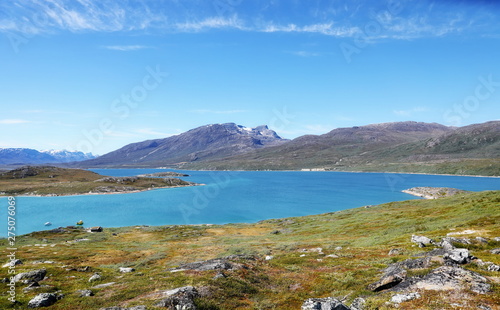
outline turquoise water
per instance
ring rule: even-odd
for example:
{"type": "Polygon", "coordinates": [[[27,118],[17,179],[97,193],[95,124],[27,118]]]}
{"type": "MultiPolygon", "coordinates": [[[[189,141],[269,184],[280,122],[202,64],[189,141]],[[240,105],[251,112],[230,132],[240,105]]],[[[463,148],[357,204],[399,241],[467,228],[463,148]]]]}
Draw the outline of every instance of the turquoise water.
{"type": "MultiPolygon", "coordinates": [[[[386,202],[419,198],[400,192],[401,190],[417,186],[443,186],[475,191],[500,190],[500,178],[466,177],[404,174],[324,172],[286,172],[182,171],[191,175],[183,180],[207,184],[203,186],[165,189],[129,194],[95,195],[56,197],[16,197],[17,221],[17,233],[21,234],[63,226],[73,225],[79,220],[83,220],[86,227],[91,226],[113,227],[137,225],[152,225],[253,222],[265,219],[316,214],[341,210],[386,202]],[[49,227],[43,225],[50,221],[53,225],[49,227]]],[[[158,169],[93,169],[98,173],[111,176],[129,176],[146,173],[165,171],[158,169]]],[[[7,198],[3,196],[0,200],[0,217],[5,219],[0,228],[0,236],[7,236],[7,198]]]]}

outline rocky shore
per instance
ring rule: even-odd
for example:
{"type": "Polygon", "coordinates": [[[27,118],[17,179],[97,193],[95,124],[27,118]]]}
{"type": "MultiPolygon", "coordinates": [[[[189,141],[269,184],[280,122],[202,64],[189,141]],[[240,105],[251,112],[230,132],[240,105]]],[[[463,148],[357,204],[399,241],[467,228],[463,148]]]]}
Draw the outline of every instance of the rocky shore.
{"type": "Polygon", "coordinates": [[[467,191],[453,188],[441,187],[416,187],[404,190],[401,192],[420,197],[427,199],[435,199],[452,196],[459,194],[464,194],[469,192],[467,191]]]}

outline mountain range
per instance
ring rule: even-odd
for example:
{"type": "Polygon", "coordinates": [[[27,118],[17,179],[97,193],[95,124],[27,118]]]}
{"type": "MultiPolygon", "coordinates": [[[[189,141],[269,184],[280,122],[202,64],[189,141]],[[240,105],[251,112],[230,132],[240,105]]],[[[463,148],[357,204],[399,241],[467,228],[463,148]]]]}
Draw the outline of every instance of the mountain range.
{"type": "Polygon", "coordinates": [[[71,165],[82,167],[155,167],[164,166],[173,168],[222,170],[226,169],[261,170],[265,169],[280,170],[294,170],[309,169],[351,171],[380,171],[467,174],[500,175],[500,120],[460,127],[449,127],[435,123],[409,122],[386,123],[335,129],[323,135],[305,135],[292,140],[285,140],[265,125],[252,128],[248,128],[232,123],[207,125],[193,129],[184,133],[166,138],[133,143],[97,158],[76,163],[71,165]]]}
{"type": "Polygon", "coordinates": [[[86,160],[97,157],[90,153],[85,153],[77,151],[57,150],[44,150],[40,151],[28,148],[0,148],[0,165],[10,165],[14,166],[40,164],[65,163],[86,160]]]}

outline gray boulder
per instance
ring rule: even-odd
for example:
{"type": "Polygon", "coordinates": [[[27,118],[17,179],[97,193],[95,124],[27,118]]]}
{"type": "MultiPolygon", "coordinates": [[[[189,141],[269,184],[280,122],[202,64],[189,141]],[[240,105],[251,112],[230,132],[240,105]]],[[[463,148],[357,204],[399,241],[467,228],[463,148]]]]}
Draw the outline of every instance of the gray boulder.
{"type": "Polygon", "coordinates": [[[124,273],[129,273],[135,271],[135,269],[134,268],[126,267],[120,267],[119,270],[119,272],[124,273]]]}
{"type": "Polygon", "coordinates": [[[198,310],[194,302],[194,299],[199,297],[200,295],[194,287],[190,286],[186,286],[169,291],[170,296],[158,302],[155,306],[160,307],[165,307],[171,310],[198,310]]]}
{"type": "Polygon", "coordinates": [[[398,304],[403,302],[408,301],[419,298],[422,296],[417,292],[413,292],[411,293],[403,294],[399,294],[395,295],[391,298],[391,302],[395,303],[399,303],[398,304]]]}
{"type": "Polygon", "coordinates": [[[97,273],[94,273],[89,279],[88,281],[91,282],[95,281],[100,280],[102,279],[101,275],[97,273]]]}
{"type": "Polygon", "coordinates": [[[49,306],[53,305],[60,298],[58,295],[51,293],[41,293],[36,296],[28,302],[28,308],[48,307],[49,306]]]}
{"type": "Polygon", "coordinates": [[[334,298],[330,297],[326,298],[311,298],[306,300],[303,304],[301,308],[301,310],[349,310],[351,309],[340,302],[340,301],[334,298]]]}
{"type": "Polygon", "coordinates": [[[412,235],[411,240],[413,242],[418,244],[419,245],[427,246],[433,244],[435,244],[435,241],[429,238],[424,236],[412,235]]]}
{"type": "Polygon", "coordinates": [[[500,271],[500,266],[495,264],[490,264],[487,268],[488,271],[500,271]]]}
{"type": "Polygon", "coordinates": [[[22,264],[24,263],[19,259],[14,259],[12,260],[11,260],[2,266],[3,267],[11,267],[22,264]]]}
{"type": "Polygon", "coordinates": [[[21,281],[21,280],[25,283],[39,282],[45,278],[47,271],[44,269],[38,269],[40,270],[35,270],[23,273],[18,274],[14,277],[14,281],[17,282],[21,281]]]}
{"type": "Polygon", "coordinates": [[[94,296],[94,294],[92,290],[88,289],[82,289],[84,290],[79,290],[75,292],[77,293],[79,297],[87,297],[94,296]]]}
{"type": "Polygon", "coordinates": [[[365,308],[366,301],[364,298],[358,297],[359,298],[355,298],[351,304],[350,307],[351,310],[364,310],[365,308]]]}
{"type": "Polygon", "coordinates": [[[472,259],[473,258],[470,254],[468,250],[469,249],[460,248],[456,248],[444,254],[443,258],[448,262],[458,264],[464,264],[469,263],[472,259]]]}
{"type": "Polygon", "coordinates": [[[490,251],[492,254],[500,254],[500,248],[497,248],[490,251]]]}
{"type": "Polygon", "coordinates": [[[486,278],[475,272],[456,266],[443,266],[435,269],[428,274],[422,277],[409,278],[406,284],[396,288],[397,289],[402,289],[417,290],[421,289],[426,290],[435,290],[439,291],[444,290],[458,290],[470,288],[473,291],[480,294],[484,294],[491,291],[491,286],[486,278]]]}

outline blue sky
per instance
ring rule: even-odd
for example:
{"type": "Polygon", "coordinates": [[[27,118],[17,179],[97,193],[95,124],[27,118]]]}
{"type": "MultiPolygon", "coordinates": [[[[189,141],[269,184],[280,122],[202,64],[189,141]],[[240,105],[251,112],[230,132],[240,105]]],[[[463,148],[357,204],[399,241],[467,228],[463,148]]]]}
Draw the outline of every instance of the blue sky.
{"type": "Polygon", "coordinates": [[[459,126],[500,119],[500,22],[500,6],[493,1],[333,1],[187,0],[113,1],[82,0],[74,1],[56,0],[14,1],[0,3],[0,57],[1,81],[0,147],[28,147],[38,149],[68,149],[103,154],[133,142],[170,136],[205,124],[231,122],[250,127],[267,124],[287,139],[306,134],[323,134],[335,128],[386,122],[411,120],[459,126]]]}

